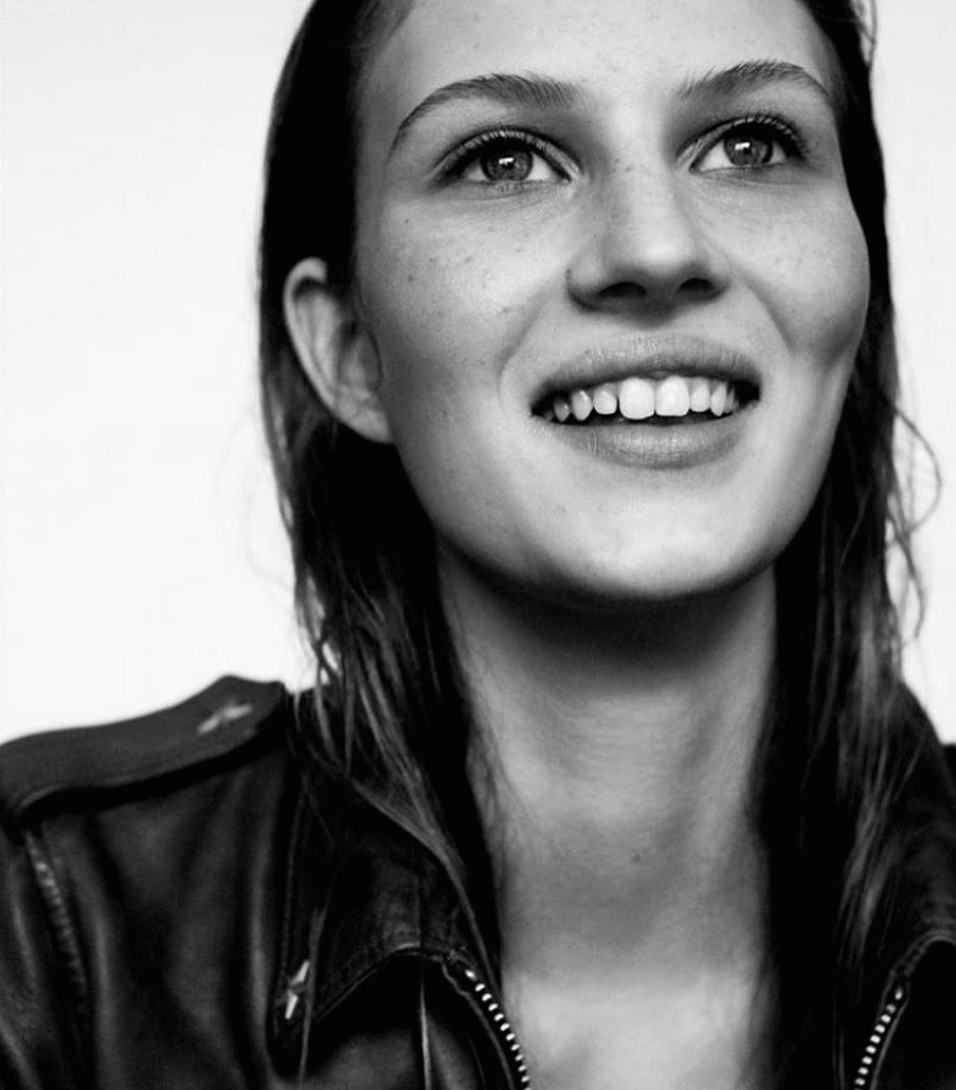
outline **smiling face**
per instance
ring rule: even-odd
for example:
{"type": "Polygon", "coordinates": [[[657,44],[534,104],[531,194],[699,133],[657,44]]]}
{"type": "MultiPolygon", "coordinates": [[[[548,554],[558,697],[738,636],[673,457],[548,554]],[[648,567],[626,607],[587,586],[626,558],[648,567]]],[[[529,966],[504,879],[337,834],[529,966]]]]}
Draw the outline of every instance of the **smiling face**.
{"type": "Polygon", "coordinates": [[[355,300],[362,336],[360,359],[376,384],[374,408],[352,422],[369,436],[392,441],[436,530],[446,573],[462,563],[512,587],[575,601],[661,599],[729,586],[769,568],[806,516],[824,473],[867,307],[867,250],[846,189],[838,143],[834,80],[825,39],[797,0],[419,0],[370,61],[360,99],[355,300]]]}

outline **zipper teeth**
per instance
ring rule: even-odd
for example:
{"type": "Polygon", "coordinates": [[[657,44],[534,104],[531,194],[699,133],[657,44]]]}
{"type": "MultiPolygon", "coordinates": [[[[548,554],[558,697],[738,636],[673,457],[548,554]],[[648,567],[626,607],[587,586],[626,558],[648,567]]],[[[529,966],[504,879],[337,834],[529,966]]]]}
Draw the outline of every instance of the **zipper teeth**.
{"type": "Polygon", "coordinates": [[[500,1003],[491,989],[471,968],[465,967],[461,970],[473,992],[491,1020],[492,1025],[507,1055],[511,1061],[518,1084],[519,1090],[531,1090],[531,1083],[524,1054],[516,1033],[508,1020],[500,1003]]]}
{"type": "Polygon", "coordinates": [[[906,992],[902,984],[898,984],[894,989],[872,1030],[852,1086],[854,1090],[867,1090],[876,1067],[876,1063],[889,1032],[903,1008],[906,992]]]}
{"type": "MultiPolygon", "coordinates": [[[[531,1083],[524,1054],[516,1033],[507,1018],[500,1003],[488,985],[470,968],[464,968],[462,972],[473,992],[490,1017],[493,1027],[513,1065],[520,1090],[531,1090],[531,1083]]],[[[898,984],[883,1009],[869,1036],[858,1070],[852,1085],[854,1090],[867,1090],[875,1068],[876,1062],[889,1032],[903,1009],[906,992],[902,984],[898,984]]]]}

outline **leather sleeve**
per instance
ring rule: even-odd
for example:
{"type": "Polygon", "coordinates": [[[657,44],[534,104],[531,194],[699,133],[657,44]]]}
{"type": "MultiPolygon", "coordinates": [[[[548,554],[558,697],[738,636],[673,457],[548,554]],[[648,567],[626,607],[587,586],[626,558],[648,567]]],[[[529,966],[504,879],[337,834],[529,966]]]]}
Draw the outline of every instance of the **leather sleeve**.
{"type": "Polygon", "coordinates": [[[70,1090],[92,1085],[81,1069],[80,1027],[75,972],[65,955],[65,946],[71,941],[65,916],[57,920],[55,879],[45,859],[42,841],[38,833],[14,834],[0,822],[0,1086],[5,1090],[70,1090]]]}

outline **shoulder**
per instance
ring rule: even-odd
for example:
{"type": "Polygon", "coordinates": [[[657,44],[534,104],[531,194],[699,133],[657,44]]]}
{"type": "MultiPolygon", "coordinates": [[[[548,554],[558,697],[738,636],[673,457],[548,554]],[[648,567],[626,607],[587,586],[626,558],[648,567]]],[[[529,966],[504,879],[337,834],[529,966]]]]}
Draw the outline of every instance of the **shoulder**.
{"type": "MultiPolygon", "coordinates": [[[[292,851],[293,829],[302,805],[301,775],[288,747],[298,704],[282,685],[226,677],[172,707],[126,721],[22,737],[0,747],[0,1041],[0,1084],[13,1072],[13,1085],[40,1085],[39,1071],[56,1073],[48,1085],[87,1086],[95,1049],[121,1052],[128,1032],[153,1056],[170,1052],[169,1027],[181,1024],[184,1011],[209,1007],[210,996],[244,995],[255,982],[257,995],[268,993],[292,851]]],[[[188,1035],[175,1038],[177,1057],[197,1043],[188,1035]]]]}
{"type": "Polygon", "coordinates": [[[295,701],[282,685],[224,677],[188,699],[155,713],[105,725],[53,731],[15,739],[0,748],[0,900],[7,896],[11,875],[22,874],[40,890],[61,931],[65,929],[65,906],[98,905],[99,917],[111,914],[109,890],[119,881],[132,897],[137,890],[150,898],[153,912],[175,914],[178,888],[208,885],[211,871],[230,871],[238,882],[256,882],[254,859],[285,834],[301,794],[299,773],[288,746],[296,714],[295,701]]]}
{"type": "Polygon", "coordinates": [[[0,746],[0,819],[13,826],[64,807],[106,804],[119,797],[200,779],[223,768],[253,761],[265,751],[282,745],[293,713],[292,698],[281,683],[252,681],[236,677],[223,677],[190,698],[153,713],[100,726],[51,731],[19,738],[0,746]]]}
{"type": "Polygon", "coordinates": [[[943,744],[943,749],[950,776],[956,783],[956,743],[949,742],[943,744]]]}
{"type": "Polygon", "coordinates": [[[922,703],[908,687],[902,685],[897,693],[895,707],[898,721],[903,727],[902,737],[906,752],[911,752],[919,758],[911,767],[917,771],[930,772],[930,777],[948,801],[950,809],[956,809],[956,743],[943,739],[922,703]]]}

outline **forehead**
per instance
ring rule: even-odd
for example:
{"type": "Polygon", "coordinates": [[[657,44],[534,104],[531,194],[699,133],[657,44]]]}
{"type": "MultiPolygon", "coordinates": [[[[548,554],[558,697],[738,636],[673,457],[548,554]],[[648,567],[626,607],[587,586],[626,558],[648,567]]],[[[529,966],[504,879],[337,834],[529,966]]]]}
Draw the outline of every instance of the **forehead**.
{"type": "Polygon", "coordinates": [[[378,128],[394,131],[411,108],[443,85],[493,72],[535,72],[573,83],[598,98],[626,94],[665,95],[697,75],[754,60],[782,60],[803,66],[823,84],[833,89],[829,45],[801,0],[414,0],[372,59],[366,74],[362,113],[378,128]]]}

